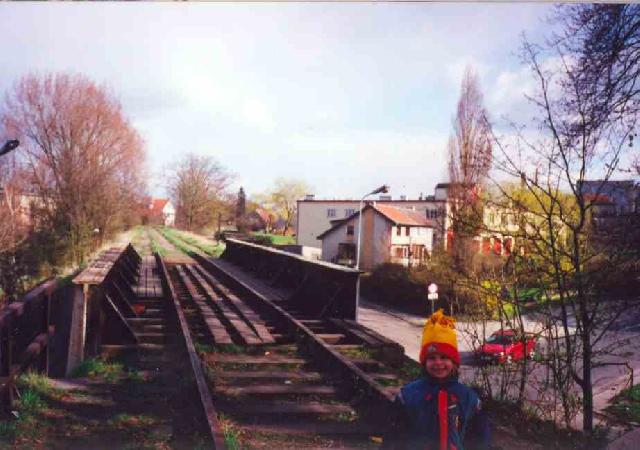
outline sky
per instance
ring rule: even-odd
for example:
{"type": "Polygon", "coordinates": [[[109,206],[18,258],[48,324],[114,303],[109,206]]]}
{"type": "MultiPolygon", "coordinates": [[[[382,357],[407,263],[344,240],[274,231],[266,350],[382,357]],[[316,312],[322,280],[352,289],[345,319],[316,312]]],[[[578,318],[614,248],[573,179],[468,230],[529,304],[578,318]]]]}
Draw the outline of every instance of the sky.
{"type": "Polygon", "coordinates": [[[446,145],[465,67],[470,64],[477,71],[488,112],[495,123],[507,118],[524,121],[531,110],[523,95],[532,86],[530,75],[517,56],[523,31],[531,39],[540,41],[548,30],[546,19],[554,8],[550,4],[435,3],[0,3],[2,30],[0,58],[0,93],[2,97],[21,76],[33,72],[79,72],[108,87],[120,99],[125,113],[145,140],[152,194],[164,195],[164,171],[187,153],[212,156],[236,177],[231,190],[243,187],[249,196],[269,190],[277,177],[303,179],[317,198],[358,198],[382,184],[390,184],[393,197],[433,194],[436,183],[446,181],[446,145]]]}

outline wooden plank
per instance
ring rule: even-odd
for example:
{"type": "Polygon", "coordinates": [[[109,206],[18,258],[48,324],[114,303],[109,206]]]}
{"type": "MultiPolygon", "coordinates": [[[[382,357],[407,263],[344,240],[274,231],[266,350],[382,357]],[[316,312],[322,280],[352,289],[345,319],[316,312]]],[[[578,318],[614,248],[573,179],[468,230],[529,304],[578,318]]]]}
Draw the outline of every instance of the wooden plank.
{"type": "Polygon", "coordinates": [[[316,333],[316,336],[328,344],[336,344],[340,341],[347,337],[343,334],[329,333],[316,333]]]}
{"type": "MultiPolygon", "coordinates": [[[[207,291],[205,285],[204,287],[208,297],[213,301],[220,312],[229,323],[231,327],[235,330],[245,345],[252,345],[261,344],[264,342],[255,333],[247,323],[236,313],[237,312],[224,302],[220,301],[220,297],[210,290],[207,291]]],[[[189,270],[190,266],[184,266],[189,270]]]]}
{"type": "Polygon", "coordinates": [[[267,396],[276,395],[316,395],[323,396],[336,395],[338,392],[334,386],[318,385],[294,384],[287,385],[279,384],[263,384],[261,385],[237,386],[222,386],[216,387],[216,393],[223,395],[230,396],[263,395],[267,396]]]}
{"type": "Polygon", "coordinates": [[[251,355],[237,354],[215,353],[207,355],[205,359],[208,361],[224,363],[251,364],[259,365],[276,364],[284,364],[299,365],[308,363],[305,359],[274,354],[266,355],[251,355]]]}
{"type": "MultiPolygon", "coordinates": [[[[277,423],[263,423],[259,422],[243,424],[242,428],[250,433],[275,434],[297,436],[303,436],[306,438],[311,435],[316,436],[331,436],[333,440],[337,436],[343,436],[351,438],[356,435],[368,437],[369,436],[378,436],[385,432],[378,424],[374,425],[361,422],[351,422],[347,421],[343,422],[327,421],[289,421],[287,424],[280,421],[277,423]]],[[[258,415],[259,419],[269,420],[270,415],[258,415]]]]}
{"type": "Polygon", "coordinates": [[[228,379],[257,380],[272,379],[293,380],[316,381],[322,380],[322,375],[317,372],[305,372],[269,370],[243,371],[237,370],[224,370],[220,371],[216,371],[212,374],[217,378],[228,379]]]}
{"type": "Polygon", "coordinates": [[[316,402],[303,402],[305,403],[286,401],[272,401],[250,402],[245,401],[232,403],[228,402],[221,402],[225,411],[230,410],[237,414],[266,415],[277,415],[284,414],[288,415],[311,414],[345,414],[354,413],[353,407],[343,404],[335,404],[316,402]]]}
{"type": "Polygon", "coordinates": [[[224,326],[217,317],[212,309],[205,302],[202,296],[197,291],[183,270],[182,266],[178,265],[176,268],[182,281],[200,312],[206,325],[216,344],[229,344],[233,343],[231,337],[224,326]]]}
{"type": "MultiPolygon", "coordinates": [[[[259,315],[215,278],[198,265],[195,269],[191,268],[192,274],[197,277],[198,272],[200,275],[200,281],[203,278],[212,286],[222,293],[227,300],[231,302],[243,319],[247,322],[263,343],[267,344],[271,344],[275,343],[275,339],[266,327],[266,325],[259,315]]],[[[202,286],[206,285],[205,281],[201,281],[202,286]]]]}
{"type": "Polygon", "coordinates": [[[109,285],[113,289],[113,293],[117,295],[121,301],[117,304],[122,304],[125,309],[128,316],[134,317],[138,316],[126,295],[122,290],[116,279],[109,285]]]}

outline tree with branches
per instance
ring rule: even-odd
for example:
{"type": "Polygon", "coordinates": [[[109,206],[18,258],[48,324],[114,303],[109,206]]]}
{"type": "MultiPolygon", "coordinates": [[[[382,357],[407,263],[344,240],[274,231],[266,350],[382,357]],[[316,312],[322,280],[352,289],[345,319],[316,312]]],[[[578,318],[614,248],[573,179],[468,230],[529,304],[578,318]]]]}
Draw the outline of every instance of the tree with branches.
{"type": "Polygon", "coordinates": [[[280,217],[284,222],[282,233],[286,235],[289,231],[291,227],[297,211],[297,201],[310,191],[310,187],[302,180],[282,178],[277,178],[274,183],[274,186],[264,195],[257,196],[257,202],[266,210],[273,213],[274,217],[280,217]]]}
{"type": "Polygon", "coordinates": [[[452,133],[447,144],[449,181],[447,213],[444,217],[445,243],[450,259],[451,271],[451,282],[456,298],[463,297],[466,304],[471,298],[467,295],[469,290],[464,287],[470,279],[477,280],[477,274],[472,273],[476,252],[474,241],[482,225],[483,209],[481,197],[485,180],[491,167],[492,144],[491,139],[491,129],[477,75],[471,67],[467,67],[462,80],[460,94],[455,115],[452,122],[452,133]]]}
{"type": "Polygon", "coordinates": [[[142,139],[123,113],[120,103],[107,88],[99,86],[83,75],[60,73],[56,74],[32,74],[22,77],[7,94],[0,120],[7,131],[21,140],[20,153],[27,171],[28,189],[38,199],[31,211],[41,223],[45,223],[53,247],[58,247],[49,257],[59,253],[70,254],[73,261],[80,262],[91,248],[96,236],[102,238],[112,233],[126,221],[146,188],[143,169],[144,148],[142,139]]]}
{"type": "MultiPolygon", "coordinates": [[[[512,177],[515,188],[506,188],[504,183],[496,183],[499,193],[495,200],[497,206],[513,211],[518,227],[515,237],[522,252],[514,253],[530,280],[540,289],[548,344],[548,353],[545,362],[553,375],[554,389],[561,399],[565,423],[569,426],[577,405],[581,407],[584,430],[593,430],[594,399],[593,394],[594,372],[622,346],[611,331],[622,314],[639,306],[633,296],[609,292],[611,278],[616,272],[625,271],[637,279],[638,250],[619,238],[616,245],[603,245],[596,240],[593,217],[600,197],[629,153],[638,120],[638,93],[636,81],[640,63],[637,57],[638,9],[629,5],[574,5],[559,9],[558,16],[565,30],[544,47],[524,41],[523,58],[537,81],[537,91],[529,98],[539,112],[536,137],[532,138],[520,128],[514,128],[515,139],[495,139],[499,154],[494,161],[501,174],[512,177]],[[597,180],[598,188],[588,196],[585,186],[591,180],[597,180]]],[[[607,233],[625,232],[612,227],[607,233]]]]}
{"type": "Polygon", "coordinates": [[[212,157],[188,154],[175,164],[169,175],[167,188],[169,193],[176,205],[176,222],[178,226],[188,230],[201,230],[206,227],[214,224],[219,212],[228,215],[230,195],[227,190],[233,178],[222,165],[212,157]]]}

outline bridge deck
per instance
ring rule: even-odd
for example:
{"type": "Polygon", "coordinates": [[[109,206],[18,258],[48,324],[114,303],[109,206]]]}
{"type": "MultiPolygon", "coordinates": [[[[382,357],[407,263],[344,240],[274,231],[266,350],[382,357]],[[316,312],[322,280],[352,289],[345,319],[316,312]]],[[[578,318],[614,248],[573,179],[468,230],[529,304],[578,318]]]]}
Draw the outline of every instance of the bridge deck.
{"type": "Polygon", "coordinates": [[[139,268],[139,276],[137,285],[133,286],[133,290],[138,298],[159,298],[163,296],[161,281],[157,271],[156,262],[154,256],[145,256],[141,262],[139,268]]]}
{"type": "Polygon", "coordinates": [[[225,260],[217,258],[209,258],[209,262],[227,272],[235,278],[239,280],[270,300],[278,303],[286,301],[292,293],[286,289],[273,287],[263,280],[257,278],[248,273],[243,269],[225,260]]]}

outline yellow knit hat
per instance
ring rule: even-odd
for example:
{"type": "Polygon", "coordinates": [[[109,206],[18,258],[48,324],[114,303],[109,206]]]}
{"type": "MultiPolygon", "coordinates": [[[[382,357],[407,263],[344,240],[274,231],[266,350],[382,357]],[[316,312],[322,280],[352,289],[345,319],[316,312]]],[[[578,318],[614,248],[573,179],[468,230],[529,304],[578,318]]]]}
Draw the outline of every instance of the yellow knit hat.
{"type": "Polygon", "coordinates": [[[457,341],[455,327],[455,320],[453,317],[445,316],[442,309],[439,309],[427,320],[424,326],[421,344],[420,363],[424,365],[428,354],[438,353],[447,357],[460,366],[460,357],[457,346],[457,341]]]}

